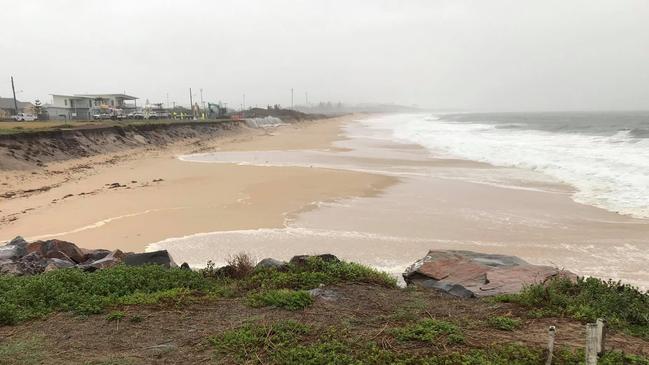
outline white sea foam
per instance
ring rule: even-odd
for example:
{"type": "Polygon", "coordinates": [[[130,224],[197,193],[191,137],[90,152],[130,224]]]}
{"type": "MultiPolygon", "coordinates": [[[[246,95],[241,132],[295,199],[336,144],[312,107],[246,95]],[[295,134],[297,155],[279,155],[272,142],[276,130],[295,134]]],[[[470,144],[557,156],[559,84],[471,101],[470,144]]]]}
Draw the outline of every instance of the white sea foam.
{"type": "Polygon", "coordinates": [[[627,130],[608,136],[603,136],[512,128],[501,128],[502,125],[446,121],[442,117],[432,117],[424,115],[397,115],[368,120],[365,125],[388,130],[398,139],[422,145],[438,156],[456,157],[485,162],[495,165],[522,168],[542,172],[575,187],[574,201],[637,217],[649,218],[649,139],[634,138],[627,130]]]}

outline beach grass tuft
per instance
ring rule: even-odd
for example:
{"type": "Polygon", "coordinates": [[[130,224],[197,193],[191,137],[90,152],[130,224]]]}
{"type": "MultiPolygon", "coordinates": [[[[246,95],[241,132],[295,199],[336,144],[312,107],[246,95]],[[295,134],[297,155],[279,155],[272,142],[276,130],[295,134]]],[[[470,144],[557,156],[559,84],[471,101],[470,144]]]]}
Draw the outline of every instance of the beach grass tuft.
{"type": "Polygon", "coordinates": [[[543,284],[529,286],[519,294],[495,296],[496,301],[517,303],[529,308],[529,315],[535,317],[568,316],[586,322],[591,322],[603,317],[614,328],[645,339],[649,339],[649,293],[641,291],[633,286],[610,280],[607,281],[591,277],[589,278],[578,278],[575,282],[565,278],[557,278],[543,284]]]}

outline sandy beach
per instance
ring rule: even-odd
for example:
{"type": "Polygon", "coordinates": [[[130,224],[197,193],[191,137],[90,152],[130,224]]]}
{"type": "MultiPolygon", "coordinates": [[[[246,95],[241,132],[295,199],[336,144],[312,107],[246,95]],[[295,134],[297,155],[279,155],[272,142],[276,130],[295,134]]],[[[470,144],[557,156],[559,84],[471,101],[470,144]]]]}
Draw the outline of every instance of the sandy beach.
{"type": "MultiPolygon", "coordinates": [[[[460,249],[517,255],[531,262],[567,268],[578,273],[622,280],[648,288],[649,282],[645,266],[649,244],[649,222],[575,202],[571,197],[575,189],[536,173],[526,173],[514,168],[501,168],[473,161],[435,157],[418,145],[392,141],[360,124],[358,115],[263,129],[250,129],[199,145],[182,145],[155,151],[133,151],[126,155],[99,157],[91,169],[73,169],[75,161],[48,166],[48,171],[63,170],[67,177],[48,191],[3,201],[0,240],[22,235],[29,239],[57,238],[72,241],[83,247],[119,249],[129,251],[168,249],[177,261],[201,267],[209,259],[221,264],[230,256],[243,251],[259,258],[270,256],[285,260],[296,254],[327,252],[397,274],[430,249],[460,249]]],[[[5,190],[14,184],[41,185],[45,176],[27,173],[3,177],[5,190]]]]}
{"type": "MultiPolygon", "coordinates": [[[[5,200],[2,204],[3,223],[0,229],[0,239],[6,240],[20,234],[30,240],[56,238],[71,241],[88,248],[98,247],[128,251],[143,251],[147,244],[167,238],[212,231],[282,227],[286,215],[309,208],[313,202],[330,201],[353,196],[370,196],[395,183],[395,178],[378,175],[338,170],[294,167],[273,168],[252,166],[194,164],[177,160],[179,154],[195,152],[197,147],[180,145],[161,151],[131,151],[126,154],[107,155],[76,161],[51,164],[46,171],[63,171],[65,178],[53,179],[50,173],[3,172],[0,180],[5,190],[28,186],[35,188],[49,182],[53,187],[47,191],[25,197],[5,200]],[[78,169],[79,164],[90,168],[78,169]],[[13,221],[5,217],[17,217],[13,221]]],[[[340,125],[351,118],[345,117],[282,126],[271,131],[251,129],[201,145],[199,151],[226,150],[323,149],[329,149],[332,141],[340,138],[340,125]]]]}

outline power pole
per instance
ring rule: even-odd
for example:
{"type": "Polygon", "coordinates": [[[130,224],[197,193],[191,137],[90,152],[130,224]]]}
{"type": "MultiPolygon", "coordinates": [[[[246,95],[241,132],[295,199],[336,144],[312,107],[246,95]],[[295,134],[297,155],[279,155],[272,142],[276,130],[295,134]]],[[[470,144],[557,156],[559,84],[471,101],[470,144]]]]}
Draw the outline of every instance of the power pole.
{"type": "Polygon", "coordinates": [[[196,117],[193,103],[192,90],[193,89],[189,88],[190,100],[190,107],[192,111],[192,115],[194,120],[196,119],[196,117]]]}
{"type": "Polygon", "coordinates": [[[201,105],[203,109],[203,114],[205,111],[205,104],[203,100],[203,90],[201,87],[200,91],[200,95],[201,105]]]}
{"type": "Polygon", "coordinates": [[[15,114],[18,114],[18,107],[15,90],[14,84],[14,80],[12,75],[11,80],[11,82],[13,95],[15,110],[15,114]]]}
{"type": "Polygon", "coordinates": [[[294,100],[293,102],[294,98],[294,91],[292,87],[291,89],[291,110],[293,110],[294,100]]]}

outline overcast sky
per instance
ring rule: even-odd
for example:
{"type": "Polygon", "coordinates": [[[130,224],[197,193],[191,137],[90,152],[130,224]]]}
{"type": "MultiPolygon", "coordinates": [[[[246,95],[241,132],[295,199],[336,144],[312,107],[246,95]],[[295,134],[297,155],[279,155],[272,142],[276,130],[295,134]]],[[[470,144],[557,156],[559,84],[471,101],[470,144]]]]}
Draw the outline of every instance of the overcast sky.
{"type": "Polygon", "coordinates": [[[649,109],[649,0],[634,0],[444,1],[313,0],[297,1],[188,1],[0,0],[0,96],[11,97],[10,75],[15,77],[20,100],[49,100],[51,93],[126,93],[156,102],[172,101],[189,105],[189,86],[199,99],[199,88],[203,88],[205,100],[226,102],[238,107],[245,92],[247,105],[290,104],[290,88],[295,88],[295,103],[304,103],[306,91],[310,101],[387,102],[444,109],[479,110],[538,110],[649,109]]]}

